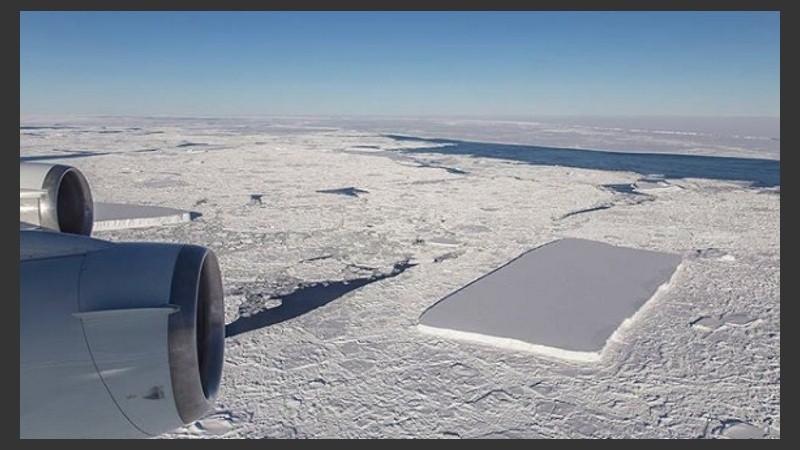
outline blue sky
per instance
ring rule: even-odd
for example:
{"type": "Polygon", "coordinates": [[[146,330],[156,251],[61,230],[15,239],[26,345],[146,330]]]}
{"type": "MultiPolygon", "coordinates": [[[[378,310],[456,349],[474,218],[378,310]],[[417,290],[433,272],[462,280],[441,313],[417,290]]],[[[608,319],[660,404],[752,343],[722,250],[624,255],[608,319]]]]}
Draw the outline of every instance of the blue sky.
{"type": "Polygon", "coordinates": [[[235,116],[302,115],[439,115],[520,116],[551,115],[693,115],[780,116],[779,12],[750,12],[298,12],[20,12],[20,114],[235,116]]]}

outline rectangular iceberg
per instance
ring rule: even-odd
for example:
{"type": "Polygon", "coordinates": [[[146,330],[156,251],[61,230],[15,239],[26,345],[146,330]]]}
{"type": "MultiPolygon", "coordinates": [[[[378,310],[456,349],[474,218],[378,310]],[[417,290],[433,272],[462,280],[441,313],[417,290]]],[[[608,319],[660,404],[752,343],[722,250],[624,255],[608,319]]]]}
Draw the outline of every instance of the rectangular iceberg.
{"type": "Polygon", "coordinates": [[[632,316],[669,281],[681,262],[680,255],[615,246],[590,240],[568,238],[555,241],[529,251],[447,296],[425,311],[420,318],[419,327],[422,331],[452,338],[480,342],[515,349],[532,351],[577,361],[596,361],[610,337],[626,320],[632,316]]]}

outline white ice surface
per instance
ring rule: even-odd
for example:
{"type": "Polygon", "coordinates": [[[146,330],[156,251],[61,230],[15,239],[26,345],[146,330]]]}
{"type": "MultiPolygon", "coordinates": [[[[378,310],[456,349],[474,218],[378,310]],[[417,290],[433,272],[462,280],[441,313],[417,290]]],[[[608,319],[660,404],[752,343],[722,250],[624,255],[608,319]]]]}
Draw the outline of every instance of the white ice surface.
{"type": "Polygon", "coordinates": [[[486,345],[506,350],[518,351],[535,353],[547,357],[556,358],[578,363],[590,363],[598,361],[601,356],[601,351],[583,351],[569,350],[552,346],[537,344],[518,339],[504,337],[483,333],[479,333],[448,328],[430,326],[418,323],[417,328],[421,332],[445,338],[486,345]]]}
{"type": "MultiPolygon", "coordinates": [[[[694,178],[665,180],[680,189],[655,189],[644,195],[614,193],[602,185],[636,183],[643,174],[535,165],[463,155],[415,154],[398,158],[394,148],[431,147],[423,142],[397,141],[369,131],[313,125],[315,119],[235,120],[65,118],[20,125],[64,125],[76,128],[20,129],[20,157],[71,164],[85,172],[97,201],[148,204],[202,213],[197,220],[177,226],[96,232],[104,239],[194,243],[209,246],[218,254],[226,288],[226,321],[279,309],[275,301],[307,284],[367,279],[390,272],[399,261],[417,264],[400,274],[366,284],[304,314],[227,338],[224,373],[216,408],[199,422],[163,436],[168,438],[267,437],[683,437],[780,436],[780,189],[751,188],[735,182],[694,178]],[[420,333],[416,326],[419,314],[443,296],[532,247],[563,237],[575,237],[683,255],[684,261],[673,286],[646,305],[623,330],[613,336],[600,358],[591,364],[575,364],[533,354],[460,342],[420,333]],[[356,198],[315,191],[348,185],[370,192],[356,198]],[[261,206],[248,204],[252,193],[263,193],[261,206]],[[435,245],[444,236],[459,246],[435,245]],[[468,174],[449,173],[445,168],[454,166],[468,174]],[[608,207],[570,215],[597,205],[608,207]]],[[[708,140],[708,145],[689,145],[684,151],[742,156],[774,150],[708,140]]],[[[493,125],[482,122],[466,124],[491,141],[493,125]]],[[[406,133],[406,122],[394,124],[397,133],[406,133]]],[[[586,143],[563,138],[564,147],[586,143]]],[[[648,148],[641,135],[630,137],[648,148]]]]}

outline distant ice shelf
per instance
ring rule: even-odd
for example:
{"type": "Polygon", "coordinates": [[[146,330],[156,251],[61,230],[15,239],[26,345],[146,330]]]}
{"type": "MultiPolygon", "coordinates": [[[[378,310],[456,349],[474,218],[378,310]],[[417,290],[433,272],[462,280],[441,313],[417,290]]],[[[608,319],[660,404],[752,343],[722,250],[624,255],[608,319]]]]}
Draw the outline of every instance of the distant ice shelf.
{"type": "Polygon", "coordinates": [[[145,205],[114,203],[95,202],[94,207],[95,220],[93,230],[101,231],[148,227],[189,222],[192,220],[192,212],[164,207],[145,205]]]}

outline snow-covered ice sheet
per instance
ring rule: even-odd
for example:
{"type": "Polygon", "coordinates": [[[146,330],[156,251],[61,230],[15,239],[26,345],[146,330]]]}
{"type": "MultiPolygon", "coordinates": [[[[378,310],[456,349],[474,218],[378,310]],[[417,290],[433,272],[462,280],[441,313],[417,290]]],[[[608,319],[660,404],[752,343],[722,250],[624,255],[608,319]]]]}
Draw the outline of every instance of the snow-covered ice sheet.
{"type": "MultiPolygon", "coordinates": [[[[201,213],[199,218],[183,225],[96,232],[97,237],[113,240],[179,242],[210,246],[219,256],[226,296],[226,320],[233,332],[226,339],[224,371],[216,408],[199,421],[162,437],[175,438],[240,437],[683,437],[780,436],[780,190],[735,180],[695,177],[654,179],[670,189],[610,189],[610,185],[634,185],[649,175],[633,171],[545,164],[464,154],[412,151],[444,144],[392,139],[384,134],[431,135],[410,133],[408,128],[439,128],[443,138],[470,140],[424,120],[383,122],[379,131],[312,118],[286,119],[57,118],[28,122],[21,117],[21,126],[51,127],[20,130],[20,156],[74,165],[86,174],[96,201],[154,205],[201,213]],[[576,364],[526,352],[500,351],[417,332],[419,315],[444,296],[533,247],[567,236],[680,255],[684,258],[673,285],[637,312],[633,325],[619,330],[593,364],[576,364]],[[355,197],[316,192],[350,186],[369,192],[355,197]],[[291,308],[282,301],[301,302],[311,292],[316,303],[291,308]],[[260,203],[250,201],[253,193],[262,195],[260,203]]],[[[779,141],[706,139],[695,146],[690,135],[665,145],[668,135],[627,133],[641,151],[653,139],[655,151],[757,159],[778,159],[779,141]]],[[[461,122],[448,128],[482,135],[484,143],[511,130],[511,123],[461,122]]],[[[621,130],[607,143],[597,129],[587,136],[611,151],[627,134],[621,130]]],[[[559,139],[560,147],[586,146],[574,129],[559,139]]],[[[522,125],[525,146],[552,146],[522,125]]]]}

